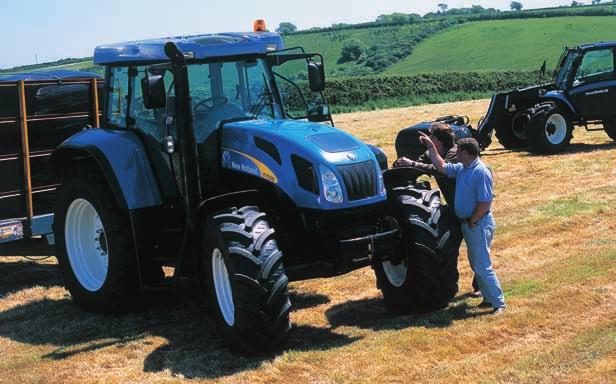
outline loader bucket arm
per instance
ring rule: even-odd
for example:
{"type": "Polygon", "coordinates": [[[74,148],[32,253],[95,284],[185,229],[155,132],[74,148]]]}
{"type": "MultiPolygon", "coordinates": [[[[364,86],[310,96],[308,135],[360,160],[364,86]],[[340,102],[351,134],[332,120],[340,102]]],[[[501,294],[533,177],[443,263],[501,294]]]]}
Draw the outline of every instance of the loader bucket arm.
{"type": "Polygon", "coordinates": [[[507,112],[507,101],[509,97],[508,93],[493,94],[487,114],[480,120],[477,131],[476,137],[481,149],[487,148],[490,144],[492,140],[491,138],[494,130],[507,112]]]}

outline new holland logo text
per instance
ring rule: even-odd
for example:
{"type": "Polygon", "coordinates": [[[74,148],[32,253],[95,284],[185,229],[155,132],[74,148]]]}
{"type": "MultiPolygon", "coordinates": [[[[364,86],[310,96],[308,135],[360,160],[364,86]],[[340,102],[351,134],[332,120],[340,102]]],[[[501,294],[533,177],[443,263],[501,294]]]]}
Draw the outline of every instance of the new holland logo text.
{"type": "Polygon", "coordinates": [[[588,92],[585,93],[586,96],[601,94],[605,94],[610,92],[609,91],[608,89],[601,89],[603,90],[599,90],[588,92]]]}

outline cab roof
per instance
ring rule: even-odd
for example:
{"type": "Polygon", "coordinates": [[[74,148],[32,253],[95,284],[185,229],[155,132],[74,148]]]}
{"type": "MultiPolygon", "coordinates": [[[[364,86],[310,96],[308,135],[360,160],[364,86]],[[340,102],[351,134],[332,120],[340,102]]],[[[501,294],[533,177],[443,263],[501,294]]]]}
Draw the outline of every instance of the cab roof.
{"type": "Polygon", "coordinates": [[[205,59],[218,57],[235,56],[251,54],[263,54],[273,51],[283,49],[284,45],[281,37],[278,33],[262,32],[249,32],[245,33],[227,33],[169,37],[164,38],[102,45],[95,48],[93,62],[98,65],[117,63],[140,62],[160,62],[169,60],[164,51],[164,45],[168,42],[174,42],[189,59],[205,59]]]}
{"type": "Polygon", "coordinates": [[[577,48],[582,51],[592,49],[611,48],[616,47],[616,41],[613,41],[609,42],[598,42],[596,43],[579,45],[577,48]]]}

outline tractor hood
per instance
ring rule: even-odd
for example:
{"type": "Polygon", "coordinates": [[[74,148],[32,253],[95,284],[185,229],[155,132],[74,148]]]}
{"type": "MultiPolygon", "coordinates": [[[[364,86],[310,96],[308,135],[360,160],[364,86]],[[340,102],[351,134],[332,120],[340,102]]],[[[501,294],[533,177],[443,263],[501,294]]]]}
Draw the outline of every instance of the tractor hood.
{"type": "Polygon", "coordinates": [[[300,207],[320,209],[327,208],[334,209],[353,207],[384,200],[384,196],[379,195],[380,168],[373,152],[367,145],[351,135],[333,127],[304,121],[286,120],[251,120],[247,121],[230,122],[224,125],[222,132],[221,165],[225,168],[257,176],[275,184],[291,197],[300,207]],[[331,170],[342,184],[352,179],[355,184],[368,183],[364,185],[348,186],[344,192],[345,198],[343,203],[330,204],[323,196],[320,170],[324,167],[331,170]],[[360,188],[364,193],[359,195],[352,190],[360,188]]]}
{"type": "Polygon", "coordinates": [[[350,134],[329,126],[301,121],[277,120],[252,120],[225,124],[223,132],[223,147],[231,149],[245,149],[251,147],[255,147],[261,150],[262,154],[271,155],[275,148],[284,159],[283,154],[293,154],[329,164],[346,164],[371,160],[376,160],[372,151],[362,142],[350,134]],[[264,142],[269,142],[273,145],[265,144],[270,150],[262,148],[264,142]]]}

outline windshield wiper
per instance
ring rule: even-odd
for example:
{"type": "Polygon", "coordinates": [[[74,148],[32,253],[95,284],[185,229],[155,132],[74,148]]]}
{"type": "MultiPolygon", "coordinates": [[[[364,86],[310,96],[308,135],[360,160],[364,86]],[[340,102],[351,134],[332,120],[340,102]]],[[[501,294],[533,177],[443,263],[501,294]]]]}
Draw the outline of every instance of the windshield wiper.
{"type": "Polygon", "coordinates": [[[271,94],[268,89],[265,89],[260,95],[256,103],[252,105],[249,112],[253,118],[257,118],[260,114],[263,109],[267,106],[271,106],[273,105],[272,101],[271,94]]]}

